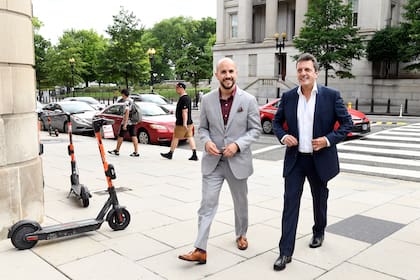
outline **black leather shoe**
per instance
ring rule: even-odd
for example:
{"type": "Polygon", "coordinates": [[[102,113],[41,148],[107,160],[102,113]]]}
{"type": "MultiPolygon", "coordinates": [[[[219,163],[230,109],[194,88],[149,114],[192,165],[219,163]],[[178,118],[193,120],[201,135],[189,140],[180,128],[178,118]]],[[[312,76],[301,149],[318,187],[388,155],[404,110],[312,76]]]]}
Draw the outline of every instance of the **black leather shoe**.
{"type": "Polygon", "coordinates": [[[290,263],[292,261],[292,257],[290,256],[286,256],[280,255],[275,262],[273,268],[276,271],[280,271],[284,269],[285,269],[287,263],[290,263]]]}
{"type": "Polygon", "coordinates": [[[310,248],[316,248],[321,247],[324,239],[324,235],[320,236],[313,236],[309,245],[310,248]]]}

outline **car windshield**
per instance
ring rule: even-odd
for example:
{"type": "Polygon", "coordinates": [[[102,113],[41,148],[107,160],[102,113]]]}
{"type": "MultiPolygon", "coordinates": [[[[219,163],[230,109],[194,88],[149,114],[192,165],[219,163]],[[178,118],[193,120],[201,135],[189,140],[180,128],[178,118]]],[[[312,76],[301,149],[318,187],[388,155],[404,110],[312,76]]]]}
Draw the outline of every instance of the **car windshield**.
{"type": "Polygon", "coordinates": [[[149,94],[145,95],[141,95],[142,101],[148,102],[152,102],[157,104],[162,105],[168,104],[164,99],[157,95],[149,94]]]}
{"type": "Polygon", "coordinates": [[[91,106],[86,103],[82,102],[77,102],[73,101],[71,102],[61,103],[60,105],[65,112],[70,113],[82,113],[88,111],[96,111],[91,106]]]}
{"type": "Polygon", "coordinates": [[[166,112],[160,107],[155,104],[151,103],[136,102],[140,107],[142,115],[145,116],[154,116],[163,115],[167,115],[168,113],[166,112]]]}

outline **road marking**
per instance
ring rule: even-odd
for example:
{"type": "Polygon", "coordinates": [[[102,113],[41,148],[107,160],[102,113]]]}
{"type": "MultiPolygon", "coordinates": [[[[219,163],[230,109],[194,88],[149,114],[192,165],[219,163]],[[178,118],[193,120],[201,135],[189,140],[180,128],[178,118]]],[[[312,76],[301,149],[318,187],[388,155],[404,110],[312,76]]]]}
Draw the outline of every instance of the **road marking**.
{"type": "Polygon", "coordinates": [[[377,121],[375,122],[371,122],[371,125],[407,125],[407,123],[405,122],[391,122],[387,121],[389,122],[381,121],[377,121]]]}
{"type": "Polygon", "coordinates": [[[284,146],[282,145],[278,144],[280,145],[275,145],[266,147],[258,150],[252,151],[253,156],[254,155],[266,152],[272,150],[276,149],[281,148],[284,146]]]}

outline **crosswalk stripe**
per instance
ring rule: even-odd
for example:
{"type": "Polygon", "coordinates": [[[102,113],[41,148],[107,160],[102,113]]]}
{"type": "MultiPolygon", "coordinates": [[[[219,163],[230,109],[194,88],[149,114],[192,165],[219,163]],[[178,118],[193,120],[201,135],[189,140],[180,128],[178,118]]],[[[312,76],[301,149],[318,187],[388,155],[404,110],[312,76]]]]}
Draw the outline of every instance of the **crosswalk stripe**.
{"type": "Polygon", "coordinates": [[[344,142],[337,145],[340,161],[340,166],[342,171],[346,172],[362,174],[420,182],[420,123],[390,129],[367,135],[360,139],[344,142]]]}

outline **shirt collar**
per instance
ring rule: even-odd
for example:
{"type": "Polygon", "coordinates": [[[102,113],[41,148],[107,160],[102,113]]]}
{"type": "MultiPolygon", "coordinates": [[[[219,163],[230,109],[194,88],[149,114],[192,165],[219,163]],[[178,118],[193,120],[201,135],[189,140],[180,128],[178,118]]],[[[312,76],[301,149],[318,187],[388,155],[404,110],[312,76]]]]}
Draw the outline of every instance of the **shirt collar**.
{"type": "MultiPolygon", "coordinates": [[[[228,98],[233,98],[235,95],[237,90],[237,86],[235,85],[232,92],[231,96],[228,98]]],[[[221,92],[219,87],[219,99],[221,99],[221,92]]]]}
{"type": "MultiPolygon", "coordinates": [[[[317,83],[315,82],[311,92],[311,96],[315,95],[319,92],[318,91],[317,83]]],[[[300,96],[304,95],[302,93],[301,86],[299,86],[297,92],[299,95],[300,96]]]]}

